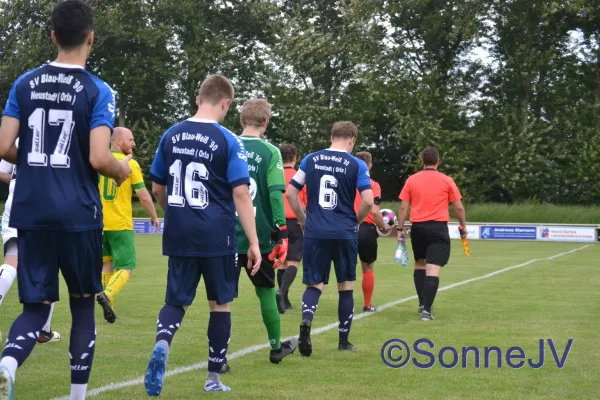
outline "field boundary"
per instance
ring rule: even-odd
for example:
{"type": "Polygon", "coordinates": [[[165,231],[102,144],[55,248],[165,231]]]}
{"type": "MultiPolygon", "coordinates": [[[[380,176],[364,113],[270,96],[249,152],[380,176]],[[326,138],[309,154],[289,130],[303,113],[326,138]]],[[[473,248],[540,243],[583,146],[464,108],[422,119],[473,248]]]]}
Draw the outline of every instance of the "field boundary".
{"type": "MultiPolygon", "coordinates": [[[[576,252],[593,246],[591,243],[571,250],[546,257],[529,260],[522,263],[497,270],[481,276],[468,279],[448,285],[439,288],[438,292],[444,291],[470,283],[488,278],[541,261],[550,261],[576,252]]],[[[97,388],[88,391],[87,397],[92,397],[109,391],[118,390],[127,387],[143,384],[145,378],[142,377],[117,383],[113,383],[97,388]]],[[[354,321],[376,314],[384,310],[415,299],[418,297],[415,295],[387,303],[379,307],[376,312],[364,312],[354,316],[354,321]]],[[[270,347],[269,343],[255,345],[239,350],[228,355],[228,360],[233,360],[244,356],[270,347]]],[[[176,368],[167,372],[167,377],[206,368],[208,363],[205,361],[183,367],[176,368]]],[[[312,330],[311,336],[320,334],[338,327],[338,321],[312,330]]],[[[51,399],[54,400],[69,400],[69,396],[51,399]]],[[[281,338],[282,341],[291,339],[293,337],[281,338]]]]}

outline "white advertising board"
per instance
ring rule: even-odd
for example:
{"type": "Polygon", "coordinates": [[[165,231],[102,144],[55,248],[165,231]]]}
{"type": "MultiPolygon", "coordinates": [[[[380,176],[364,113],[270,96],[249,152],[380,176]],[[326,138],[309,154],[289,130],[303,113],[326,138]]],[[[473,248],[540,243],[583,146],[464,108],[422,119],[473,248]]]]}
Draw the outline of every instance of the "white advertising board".
{"type": "Polygon", "coordinates": [[[574,242],[595,242],[595,228],[589,227],[561,226],[538,226],[537,231],[537,240],[544,241],[574,242]]]}
{"type": "MultiPolygon", "coordinates": [[[[468,239],[476,240],[480,239],[480,225],[467,224],[468,239]]],[[[451,239],[460,239],[460,236],[458,228],[459,224],[453,223],[448,223],[449,234],[451,239]]]]}

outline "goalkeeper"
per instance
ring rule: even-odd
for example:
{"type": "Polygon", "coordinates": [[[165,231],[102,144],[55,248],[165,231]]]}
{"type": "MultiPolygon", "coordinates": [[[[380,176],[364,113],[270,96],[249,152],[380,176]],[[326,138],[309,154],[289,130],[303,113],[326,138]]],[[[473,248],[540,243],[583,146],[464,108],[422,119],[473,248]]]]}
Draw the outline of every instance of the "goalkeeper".
{"type": "MultiPolygon", "coordinates": [[[[238,219],[236,228],[239,274],[244,268],[255,288],[256,294],[260,301],[262,318],[266,328],[271,348],[269,360],[277,365],[285,356],[293,353],[297,345],[297,339],[281,342],[280,315],[276,304],[275,269],[285,262],[287,255],[288,242],[282,193],[286,188],[282,159],[279,149],[262,138],[271,117],[271,107],[265,99],[250,99],[243,105],[240,115],[240,119],[243,130],[241,137],[246,149],[250,179],[250,193],[254,205],[257,231],[260,249],[263,259],[260,268],[254,275],[246,268],[249,243],[238,219]]],[[[225,362],[222,372],[226,372],[229,368],[225,362]]]]}

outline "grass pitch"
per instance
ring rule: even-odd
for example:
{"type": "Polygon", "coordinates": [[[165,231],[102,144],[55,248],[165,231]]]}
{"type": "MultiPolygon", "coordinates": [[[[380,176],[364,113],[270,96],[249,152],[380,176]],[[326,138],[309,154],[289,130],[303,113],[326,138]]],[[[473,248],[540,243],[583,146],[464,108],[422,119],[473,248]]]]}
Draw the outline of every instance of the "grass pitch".
{"type": "MultiPolygon", "coordinates": [[[[417,300],[409,300],[353,322],[350,339],[359,351],[341,354],[337,349],[337,328],[313,336],[313,356],[307,359],[296,353],[277,365],[269,364],[267,348],[245,354],[231,361],[232,372],[221,377],[234,390],[230,393],[206,394],[202,391],[207,369],[193,369],[168,377],[161,399],[195,399],[207,397],[255,399],[306,399],[310,398],[353,399],[597,399],[598,343],[600,323],[596,317],[600,311],[600,275],[597,271],[600,246],[592,246],[561,257],[547,259],[557,254],[578,248],[583,244],[471,241],[472,260],[463,255],[459,242],[454,242],[451,263],[442,270],[440,288],[536,259],[541,260],[483,279],[473,281],[439,292],[434,307],[435,322],[424,323],[416,315],[417,300]],[[511,369],[507,365],[475,368],[473,357],[468,358],[467,368],[446,369],[438,362],[430,369],[420,369],[411,363],[400,369],[387,368],[381,360],[381,345],[393,338],[402,339],[410,345],[417,339],[426,338],[435,343],[434,355],[444,346],[500,347],[504,353],[512,346],[520,346],[533,361],[539,360],[538,339],[553,339],[560,359],[568,339],[575,339],[563,369],[557,368],[551,351],[546,345],[545,364],[541,369],[511,369]]],[[[98,337],[94,363],[89,389],[101,388],[102,392],[88,398],[106,399],[147,399],[142,383],[105,391],[106,386],[143,377],[154,342],[157,315],[164,301],[167,261],[161,254],[160,236],[136,236],[138,266],[123,293],[117,298],[116,311],[120,319],[113,326],[104,322],[100,308],[96,309],[98,337]]],[[[53,329],[63,334],[61,343],[37,346],[29,359],[17,372],[16,399],[54,399],[69,393],[68,343],[70,324],[66,289],[63,284],[61,291],[63,301],[56,304],[53,329]]],[[[170,371],[204,362],[207,356],[206,334],[208,313],[204,290],[201,284],[195,303],[189,310],[172,346],[168,367],[170,371]]],[[[241,274],[240,297],[233,303],[230,354],[267,342],[258,302],[248,278],[241,274]]],[[[380,239],[379,259],[376,266],[375,306],[414,296],[412,267],[403,268],[393,262],[394,239],[380,239]]],[[[289,295],[295,308],[282,316],[282,332],[285,337],[298,334],[300,301],[303,290],[300,273],[289,295]]],[[[334,286],[328,286],[323,294],[312,330],[337,321],[337,294],[334,286]]],[[[0,308],[0,328],[5,336],[10,324],[20,311],[16,283],[0,308]]],[[[355,316],[363,313],[359,271],[355,294],[355,316]]],[[[428,362],[426,357],[416,356],[421,363],[428,362]]],[[[450,363],[452,356],[446,353],[445,362],[450,363]]]]}

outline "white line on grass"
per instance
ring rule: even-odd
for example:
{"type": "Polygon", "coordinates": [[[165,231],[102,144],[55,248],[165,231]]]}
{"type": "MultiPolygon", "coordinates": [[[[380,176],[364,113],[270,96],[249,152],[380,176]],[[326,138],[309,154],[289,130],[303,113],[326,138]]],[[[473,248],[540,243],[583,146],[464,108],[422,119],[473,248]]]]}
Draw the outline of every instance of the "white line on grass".
{"type": "MultiPolygon", "coordinates": [[[[575,249],[544,258],[533,259],[520,264],[498,270],[485,275],[465,280],[439,288],[438,292],[444,291],[473,282],[489,278],[508,271],[526,266],[539,261],[551,260],[585,249],[594,245],[586,245],[575,249]]],[[[127,387],[143,384],[145,378],[141,377],[136,379],[117,383],[112,383],[105,386],[94,389],[88,391],[87,396],[89,397],[96,396],[102,393],[127,387]]],[[[366,312],[355,315],[353,320],[362,319],[391,307],[416,299],[416,295],[391,302],[378,307],[376,312],[366,312]]],[[[269,348],[271,346],[267,343],[245,348],[228,355],[227,359],[232,360],[260,350],[269,348]]],[[[207,362],[205,361],[185,367],[176,368],[167,372],[167,377],[205,368],[207,367],[207,362]]],[[[334,329],[338,327],[338,321],[312,330],[311,336],[334,329]]],[[[54,400],[69,400],[68,396],[52,399],[54,400]]],[[[282,339],[282,341],[291,339],[291,337],[282,339]]]]}

